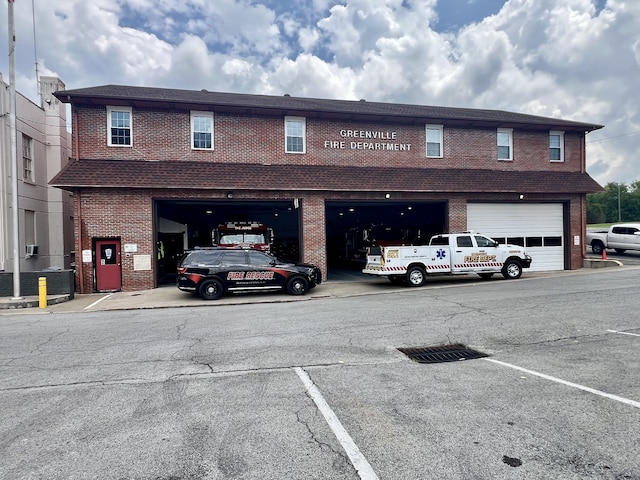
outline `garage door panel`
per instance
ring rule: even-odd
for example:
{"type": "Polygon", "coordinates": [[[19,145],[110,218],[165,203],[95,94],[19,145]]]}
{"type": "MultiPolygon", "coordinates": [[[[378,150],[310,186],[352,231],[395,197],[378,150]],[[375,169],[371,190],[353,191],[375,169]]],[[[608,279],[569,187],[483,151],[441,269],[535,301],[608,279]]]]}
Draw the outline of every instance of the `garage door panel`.
{"type": "Polygon", "coordinates": [[[526,251],[533,259],[532,264],[529,270],[532,271],[543,271],[562,270],[564,266],[564,252],[562,247],[556,247],[546,248],[537,247],[533,248],[527,248],[526,251]]]}
{"type": "Polygon", "coordinates": [[[519,238],[530,244],[544,246],[526,246],[527,252],[532,256],[533,260],[530,271],[564,270],[564,212],[562,204],[502,204],[468,203],[467,208],[467,229],[499,239],[506,238],[519,238]]]}

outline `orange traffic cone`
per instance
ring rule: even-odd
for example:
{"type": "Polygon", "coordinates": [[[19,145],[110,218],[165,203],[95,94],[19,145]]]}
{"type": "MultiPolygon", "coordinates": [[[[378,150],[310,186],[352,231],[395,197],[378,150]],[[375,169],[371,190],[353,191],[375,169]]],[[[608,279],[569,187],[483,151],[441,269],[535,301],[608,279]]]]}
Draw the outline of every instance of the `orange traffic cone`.
{"type": "Polygon", "coordinates": [[[606,251],[603,247],[602,252],[602,260],[607,260],[607,256],[606,251]]]}

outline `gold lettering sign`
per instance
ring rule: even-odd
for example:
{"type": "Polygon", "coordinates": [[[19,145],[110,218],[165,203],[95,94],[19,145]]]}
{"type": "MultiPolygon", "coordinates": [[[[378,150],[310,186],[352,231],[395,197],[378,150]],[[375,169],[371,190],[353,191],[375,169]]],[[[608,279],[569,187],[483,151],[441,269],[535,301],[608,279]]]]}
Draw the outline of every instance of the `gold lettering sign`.
{"type": "Polygon", "coordinates": [[[464,262],[467,263],[474,263],[495,262],[496,260],[496,255],[491,255],[471,254],[473,255],[465,256],[464,258],[464,262]]]}

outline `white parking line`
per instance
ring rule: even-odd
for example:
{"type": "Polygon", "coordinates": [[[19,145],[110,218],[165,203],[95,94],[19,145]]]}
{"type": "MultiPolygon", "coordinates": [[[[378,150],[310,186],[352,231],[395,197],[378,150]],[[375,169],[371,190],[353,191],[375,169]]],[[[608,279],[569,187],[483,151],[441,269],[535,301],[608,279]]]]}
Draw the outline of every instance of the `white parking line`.
{"type": "Polygon", "coordinates": [[[629,332],[625,332],[613,330],[606,330],[607,332],[621,334],[625,335],[636,336],[640,337],[640,334],[631,333],[629,332]]]}
{"type": "Polygon", "coordinates": [[[314,384],[305,370],[300,367],[294,367],[294,369],[306,388],[308,394],[312,399],[324,417],[333,432],[347,454],[351,462],[362,480],[377,480],[379,478],[346,430],[345,430],[340,421],[324,399],[320,392],[314,384]]]}
{"type": "Polygon", "coordinates": [[[551,376],[514,365],[489,358],[482,358],[482,360],[488,361],[500,365],[524,372],[534,376],[536,376],[574,388],[607,398],[613,400],[638,408],[640,408],[640,402],[615,395],[578,384],[563,380],[559,378],[551,376]]]}
{"type": "Polygon", "coordinates": [[[90,309],[91,308],[99,303],[104,300],[108,298],[114,294],[109,294],[97,300],[83,309],[84,310],[90,309]]]}

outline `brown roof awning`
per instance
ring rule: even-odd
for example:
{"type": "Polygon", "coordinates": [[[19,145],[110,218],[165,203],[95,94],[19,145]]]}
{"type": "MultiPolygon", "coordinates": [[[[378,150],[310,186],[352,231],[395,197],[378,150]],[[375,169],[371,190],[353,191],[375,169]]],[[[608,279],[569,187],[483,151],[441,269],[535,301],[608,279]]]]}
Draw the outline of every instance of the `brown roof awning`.
{"type": "Polygon", "coordinates": [[[602,191],[602,187],[585,172],[532,171],[506,171],[482,169],[456,169],[369,167],[247,164],[177,161],[159,161],[82,159],[71,162],[50,181],[50,185],[70,190],[81,188],[137,188],[152,189],[217,190],[238,189],[251,190],[368,192],[375,191],[477,193],[551,193],[582,194],[602,191]]]}

